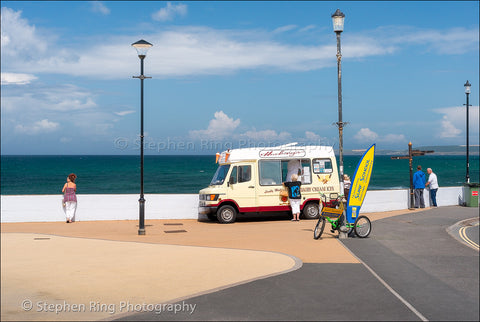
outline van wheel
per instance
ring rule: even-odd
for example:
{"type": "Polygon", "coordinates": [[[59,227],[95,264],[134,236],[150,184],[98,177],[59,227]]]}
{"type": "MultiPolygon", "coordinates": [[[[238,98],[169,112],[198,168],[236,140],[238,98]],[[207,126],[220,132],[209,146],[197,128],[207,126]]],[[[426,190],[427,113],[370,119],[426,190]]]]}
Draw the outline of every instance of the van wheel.
{"type": "Polygon", "coordinates": [[[308,202],[303,209],[303,215],[305,219],[315,219],[319,218],[319,206],[318,204],[313,202],[308,202]]]}
{"type": "Polygon", "coordinates": [[[235,208],[229,205],[223,205],[225,206],[220,207],[217,212],[217,218],[220,223],[231,223],[235,222],[236,217],[237,213],[235,208]]]}

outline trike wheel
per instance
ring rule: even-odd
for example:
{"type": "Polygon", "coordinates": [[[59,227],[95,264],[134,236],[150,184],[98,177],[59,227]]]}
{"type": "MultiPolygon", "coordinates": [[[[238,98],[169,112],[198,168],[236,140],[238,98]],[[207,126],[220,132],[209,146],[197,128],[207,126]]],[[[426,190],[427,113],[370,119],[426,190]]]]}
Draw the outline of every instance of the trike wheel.
{"type": "Polygon", "coordinates": [[[326,221],[325,219],[326,218],[320,217],[315,227],[314,232],[314,239],[316,239],[316,240],[320,238],[324,230],[326,221]]]}
{"type": "Polygon", "coordinates": [[[371,230],[371,223],[368,217],[364,216],[359,216],[356,220],[354,224],[354,230],[356,235],[361,238],[365,238],[370,234],[371,230]]]}

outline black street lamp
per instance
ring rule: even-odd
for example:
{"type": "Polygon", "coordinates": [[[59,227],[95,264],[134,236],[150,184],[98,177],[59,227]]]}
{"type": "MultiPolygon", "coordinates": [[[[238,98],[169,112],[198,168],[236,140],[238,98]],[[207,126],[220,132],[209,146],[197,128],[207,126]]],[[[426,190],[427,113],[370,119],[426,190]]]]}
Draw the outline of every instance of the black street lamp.
{"type": "MultiPolygon", "coordinates": [[[[333,25],[334,32],[336,33],[337,45],[337,55],[336,53],[337,61],[338,89],[338,120],[337,124],[339,132],[339,165],[340,187],[341,194],[344,190],[344,183],[343,150],[343,128],[345,124],[342,119],[342,94],[341,71],[341,49],[340,36],[343,31],[344,25],[345,14],[340,11],[338,8],[335,13],[330,17],[332,17],[333,25]]],[[[346,219],[344,214],[343,219],[343,223],[341,228],[345,228],[340,230],[339,238],[347,238],[348,236],[346,232],[346,219]]]]}
{"type": "Polygon", "coordinates": [[[467,82],[464,84],[466,97],[466,183],[470,183],[469,168],[469,97],[470,93],[471,85],[467,79],[467,82]]]}
{"type": "Polygon", "coordinates": [[[144,190],[144,103],[144,87],[143,81],[147,78],[152,78],[144,76],[144,61],[148,49],[154,45],[142,39],[132,44],[132,45],[137,51],[138,56],[140,59],[140,76],[133,76],[133,78],[139,78],[141,82],[141,125],[140,142],[140,146],[141,154],[140,152],[141,178],[141,186],[139,202],[139,224],[138,235],[145,235],[145,227],[144,222],[145,216],[144,211],[145,207],[144,190]]]}

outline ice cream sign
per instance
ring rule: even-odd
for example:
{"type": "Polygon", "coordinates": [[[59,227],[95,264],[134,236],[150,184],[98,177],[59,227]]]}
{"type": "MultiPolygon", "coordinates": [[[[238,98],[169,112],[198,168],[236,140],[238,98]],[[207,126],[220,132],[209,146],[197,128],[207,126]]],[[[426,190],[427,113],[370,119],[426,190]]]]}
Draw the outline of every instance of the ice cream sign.
{"type": "Polygon", "coordinates": [[[282,158],[286,157],[290,158],[295,157],[304,157],[306,154],[305,150],[298,149],[292,150],[294,149],[267,149],[265,150],[261,150],[259,153],[259,157],[262,158],[282,158]]]}

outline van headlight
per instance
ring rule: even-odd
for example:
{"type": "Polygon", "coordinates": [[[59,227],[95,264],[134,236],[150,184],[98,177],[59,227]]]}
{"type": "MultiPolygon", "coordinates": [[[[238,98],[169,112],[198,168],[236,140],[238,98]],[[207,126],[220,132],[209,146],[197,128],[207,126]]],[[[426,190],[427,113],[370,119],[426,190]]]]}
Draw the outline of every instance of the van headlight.
{"type": "Polygon", "coordinates": [[[219,196],[219,194],[201,194],[199,198],[200,200],[211,201],[217,201],[219,196]]]}

